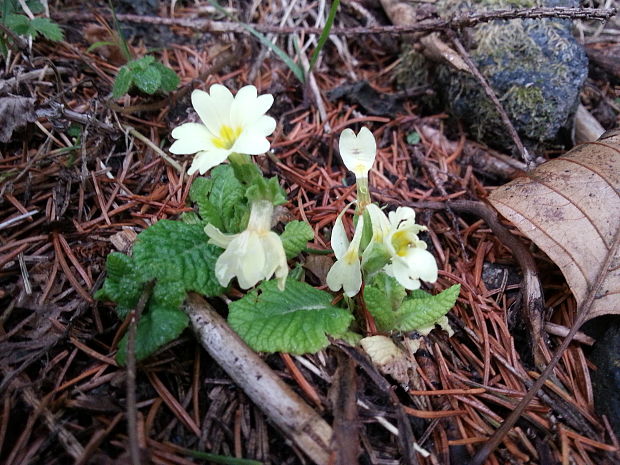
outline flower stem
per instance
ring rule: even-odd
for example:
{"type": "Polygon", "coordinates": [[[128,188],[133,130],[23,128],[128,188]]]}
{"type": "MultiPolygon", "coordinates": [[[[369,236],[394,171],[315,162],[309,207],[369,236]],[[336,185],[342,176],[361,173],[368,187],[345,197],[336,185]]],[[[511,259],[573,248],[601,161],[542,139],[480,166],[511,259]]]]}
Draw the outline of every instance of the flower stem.
{"type": "Polygon", "coordinates": [[[368,177],[361,177],[356,179],[357,195],[357,203],[356,214],[361,215],[365,209],[367,205],[371,204],[371,201],[368,183],[368,177]]]}

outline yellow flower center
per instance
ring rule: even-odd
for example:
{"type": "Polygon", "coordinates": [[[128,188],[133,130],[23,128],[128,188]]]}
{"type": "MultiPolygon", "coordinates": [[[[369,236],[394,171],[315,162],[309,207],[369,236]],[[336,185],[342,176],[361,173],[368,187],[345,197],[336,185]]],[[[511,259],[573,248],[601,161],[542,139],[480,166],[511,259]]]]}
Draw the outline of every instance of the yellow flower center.
{"type": "Polygon", "coordinates": [[[232,128],[226,125],[222,125],[219,132],[219,137],[214,137],[211,142],[217,147],[223,149],[230,149],[234,144],[234,143],[241,133],[243,129],[240,127],[232,128]]]}
{"type": "Polygon", "coordinates": [[[412,245],[412,241],[410,239],[408,232],[404,230],[400,231],[396,231],[393,235],[391,239],[392,244],[395,250],[397,255],[402,257],[406,255],[410,246],[412,245]]]}

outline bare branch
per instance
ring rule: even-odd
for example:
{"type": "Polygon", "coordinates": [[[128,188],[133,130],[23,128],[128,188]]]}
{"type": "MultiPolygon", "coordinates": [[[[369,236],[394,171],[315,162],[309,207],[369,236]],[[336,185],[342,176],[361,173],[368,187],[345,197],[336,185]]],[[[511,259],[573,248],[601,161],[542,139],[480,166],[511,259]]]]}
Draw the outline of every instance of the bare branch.
{"type": "MultiPolygon", "coordinates": [[[[460,15],[447,19],[435,18],[421,21],[415,24],[406,26],[381,26],[342,28],[334,27],[331,31],[332,35],[350,36],[376,34],[390,34],[397,35],[409,33],[438,31],[450,29],[456,30],[495,20],[551,18],[593,20],[605,21],[617,13],[616,8],[604,9],[586,8],[542,7],[540,8],[505,9],[476,13],[471,13],[460,15]]],[[[116,14],[119,21],[184,27],[198,31],[214,33],[237,33],[250,34],[245,27],[250,26],[259,32],[286,35],[294,33],[321,34],[323,28],[313,27],[288,27],[263,24],[245,24],[238,22],[197,19],[170,18],[125,14],[116,14]]],[[[72,14],[62,13],[54,18],[63,21],[90,21],[94,19],[94,15],[87,13],[78,13],[72,14]]]]}

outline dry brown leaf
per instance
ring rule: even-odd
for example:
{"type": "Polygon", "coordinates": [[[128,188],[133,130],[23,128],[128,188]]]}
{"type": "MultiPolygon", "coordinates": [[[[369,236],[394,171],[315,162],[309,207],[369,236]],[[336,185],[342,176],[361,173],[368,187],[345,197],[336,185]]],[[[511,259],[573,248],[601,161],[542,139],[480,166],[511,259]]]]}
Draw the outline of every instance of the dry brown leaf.
{"type": "Polygon", "coordinates": [[[549,256],[560,268],[579,304],[585,300],[589,289],[596,281],[600,273],[605,273],[604,281],[585,320],[607,314],[620,314],[620,254],[616,253],[609,270],[600,269],[610,251],[616,233],[620,227],[620,129],[605,134],[596,142],[580,145],[563,156],[540,165],[526,176],[518,178],[494,191],[489,198],[490,203],[549,256]]]}

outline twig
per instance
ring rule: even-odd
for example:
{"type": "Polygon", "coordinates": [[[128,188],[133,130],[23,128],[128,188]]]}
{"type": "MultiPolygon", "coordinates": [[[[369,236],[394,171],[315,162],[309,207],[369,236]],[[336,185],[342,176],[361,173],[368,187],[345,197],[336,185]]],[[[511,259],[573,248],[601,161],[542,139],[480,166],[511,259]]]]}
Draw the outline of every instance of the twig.
{"type": "Polygon", "coordinates": [[[576,318],[570,331],[554,354],[551,360],[544,370],[515,408],[487,442],[481,448],[476,454],[472,460],[470,465],[482,465],[520,417],[524,410],[543,385],[561,358],[582,325],[587,319],[591,307],[598,294],[600,288],[607,276],[607,272],[616,257],[620,242],[620,229],[618,229],[604,262],[602,263],[595,283],[589,290],[587,297],[578,308],[576,314],[576,318]]]}
{"type": "Polygon", "coordinates": [[[333,455],[332,459],[334,464],[339,465],[359,464],[358,457],[360,453],[360,441],[359,436],[360,422],[356,405],[357,393],[357,378],[355,370],[355,364],[351,358],[347,357],[342,353],[337,353],[338,367],[334,376],[335,381],[330,392],[332,399],[334,420],[333,455]]]}
{"type": "Polygon", "coordinates": [[[473,62],[462,44],[454,34],[451,38],[454,45],[474,76],[480,83],[488,97],[490,98],[499,114],[502,121],[514,143],[521,157],[530,170],[534,162],[532,157],[524,146],[511,121],[501,103],[484,77],[473,62]]]}
{"type": "Polygon", "coordinates": [[[145,286],[135,309],[131,311],[130,323],[127,336],[126,356],[127,380],[126,388],[127,402],[127,417],[130,454],[132,465],[141,465],[139,438],[137,419],[136,380],[136,368],[135,345],[137,326],[137,322],[140,318],[153,289],[154,283],[152,280],[145,286]]]}
{"type": "Polygon", "coordinates": [[[64,105],[50,101],[47,108],[39,108],[35,111],[37,118],[46,118],[49,120],[53,120],[63,118],[85,125],[89,125],[108,133],[120,133],[120,131],[112,126],[97,120],[93,115],[81,113],[65,108],[64,105]]]}
{"type": "Polygon", "coordinates": [[[29,218],[33,216],[39,212],[39,210],[34,210],[23,214],[9,219],[1,223],[0,224],[0,230],[8,227],[27,218],[29,218]]]}
{"type": "MultiPolygon", "coordinates": [[[[392,34],[397,35],[416,32],[424,32],[439,31],[450,29],[456,30],[495,20],[556,18],[594,20],[607,20],[617,13],[616,8],[604,9],[586,8],[543,7],[539,8],[501,9],[486,12],[465,14],[456,16],[450,19],[432,19],[421,21],[416,24],[405,26],[389,26],[355,27],[349,28],[333,27],[329,34],[348,36],[376,34],[392,34]]],[[[250,26],[259,32],[286,35],[297,33],[314,34],[321,35],[323,28],[297,26],[291,27],[262,24],[244,24],[237,22],[215,21],[203,19],[189,19],[171,18],[125,14],[116,14],[119,21],[184,27],[199,31],[215,33],[227,33],[231,32],[249,34],[245,26],[250,26]]],[[[54,15],[54,19],[68,21],[92,21],[94,17],[88,13],[78,13],[72,14],[64,13],[60,15],[54,15]]],[[[106,16],[103,12],[100,16],[106,16]]]]}
{"type": "Polygon", "coordinates": [[[160,156],[169,164],[177,170],[182,175],[184,171],[182,167],[149,139],[133,128],[129,126],[125,126],[124,128],[127,132],[140,140],[146,144],[160,156]]]}
{"type": "Polygon", "coordinates": [[[185,304],[185,311],[189,315],[193,329],[205,349],[211,356],[245,392],[252,400],[283,432],[288,437],[318,465],[325,465],[329,464],[330,445],[332,434],[332,428],[273,372],[266,363],[237,336],[217,312],[202,297],[191,293],[185,304]]]}

